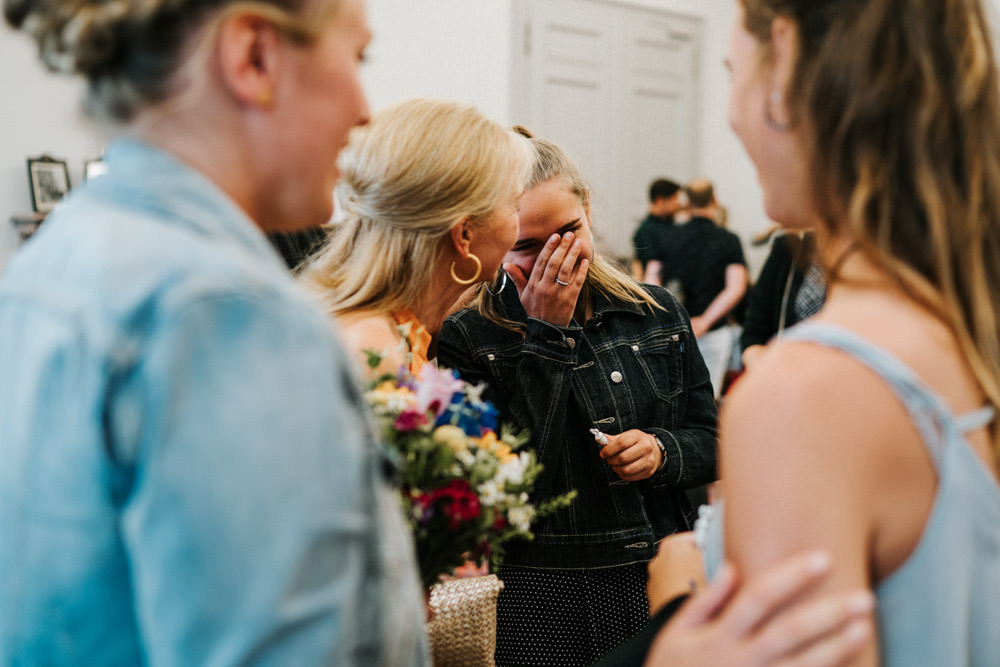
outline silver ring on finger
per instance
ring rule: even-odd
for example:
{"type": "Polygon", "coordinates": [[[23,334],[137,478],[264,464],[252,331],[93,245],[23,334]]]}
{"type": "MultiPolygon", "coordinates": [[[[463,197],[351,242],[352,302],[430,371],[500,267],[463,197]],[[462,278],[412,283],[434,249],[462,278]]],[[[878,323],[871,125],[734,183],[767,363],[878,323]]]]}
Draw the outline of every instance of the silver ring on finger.
{"type": "Polygon", "coordinates": [[[555,279],[556,283],[562,286],[569,286],[570,283],[562,280],[557,276],[555,279]]]}

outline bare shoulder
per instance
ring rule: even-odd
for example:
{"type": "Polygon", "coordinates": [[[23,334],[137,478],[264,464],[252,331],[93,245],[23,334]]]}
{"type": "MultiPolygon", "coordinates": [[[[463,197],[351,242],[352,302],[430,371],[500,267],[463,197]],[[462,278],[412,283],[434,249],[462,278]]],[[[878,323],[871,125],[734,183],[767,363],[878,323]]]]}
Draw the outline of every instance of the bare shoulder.
{"type": "Polygon", "coordinates": [[[339,319],[338,324],[343,341],[350,353],[364,364],[369,351],[381,354],[383,362],[380,368],[391,372],[404,362],[404,355],[401,346],[401,336],[387,317],[381,314],[361,314],[339,319]]]}
{"type": "Polygon", "coordinates": [[[720,469],[727,499],[727,541],[731,541],[741,566],[752,572],[799,548],[826,546],[841,559],[853,561],[853,567],[845,570],[863,578],[869,536],[876,519],[872,513],[872,502],[891,460],[880,445],[897,428],[907,423],[904,408],[876,373],[842,352],[809,342],[784,342],[769,350],[726,398],[721,415],[720,469]]]}
{"type": "Polygon", "coordinates": [[[790,461],[802,456],[811,464],[828,458],[843,463],[868,464],[872,453],[871,442],[877,441],[908,420],[903,405],[883,378],[870,368],[844,352],[814,343],[794,341],[780,343],[767,351],[727,397],[721,414],[723,433],[724,455],[741,456],[742,447],[727,447],[725,443],[749,443],[756,453],[768,453],[790,461]]]}

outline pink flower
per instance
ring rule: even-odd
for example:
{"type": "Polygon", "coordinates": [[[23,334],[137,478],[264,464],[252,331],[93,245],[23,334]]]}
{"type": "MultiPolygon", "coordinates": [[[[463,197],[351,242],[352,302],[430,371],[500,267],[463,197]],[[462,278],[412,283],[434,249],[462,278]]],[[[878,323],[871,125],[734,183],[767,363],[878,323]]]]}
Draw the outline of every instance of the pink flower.
{"type": "Polygon", "coordinates": [[[425,364],[419,373],[416,391],[416,408],[424,413],[430,410],[434,411],[435,417],[440,416],[450,403],[453,395],[457,392],[462,391],[464,384],[451,370],[439,369],[430,364],[425,364]]]}
{"type": "Polygon", "coordinates": [[[399,414],[392,426],[398,431],[403,432],[416,430],[429,422],[425,411],[421,412],[412,408],[407,408],[399,414]]]}

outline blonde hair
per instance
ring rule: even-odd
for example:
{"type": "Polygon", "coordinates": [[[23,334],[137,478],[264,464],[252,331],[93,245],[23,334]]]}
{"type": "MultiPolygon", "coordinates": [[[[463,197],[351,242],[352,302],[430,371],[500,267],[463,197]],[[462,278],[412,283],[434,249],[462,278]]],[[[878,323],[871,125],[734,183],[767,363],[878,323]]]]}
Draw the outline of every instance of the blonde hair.
{"type": "MultiPolygon", "coordinates": [[[[525,184],[526,190],[556,178],[564,179],[570,191],[585,207],[589,207],[591,200],[591,190],[576,164],[564,149],[552,142],[535,136],[523,126],[515,126],[514,130],[532,147],[534,158],[530,176],[525,184]]],[[[645,289],[624,272],[595,252],[584,283],[581,298],[587,299],[596,292],[608,298],[637,304],[644,304],[660,310],[665,310],[645,289]]],[[[498,304],[483,284],[469,305],[484,317],[503,327],[524,333],[524,324],[503,317],[498,308],[498,304]]]]}
{"type": "Polygon", "coordinates": [[[124,123],[134,118],[139,111],[165,102],[176,95],[184,84],[196,85],[202,82],[209,50],[208,37],[224,18],[238,12],[253,13],[270,22],[295,43],[308,44],[315,39],[319,28],[340,9],[342,0],[4,0],[4,14],[9,24],[30,34],[36,41],[41,59],[49,69],[61,73],[82,75],[88,82],[86,109],[93,117],[124,123]]]}
{"type": "MultiPolygon", "coordinates": [[[[872,2],[846,2],[830,0],[743,0],[746,29],[767,47],[774,18],[784,16],[795,22],[800,32],[799,53],[788,95],[793,126],[808,146],[813,198],[827,229],[836,232],[837,221],[846,218],[849,230],[863,253],[889,273],[912,296],[951,328],[989,403],[1000,407],[1000,337],[998,316],[1000,275],[1000,93],[989,27],[979,0],[919,0],[872,2]]],[[[1000,463],[1000,429],[993,422],[993,449],[1000,463]]]]}
{"type": "Polygon", "coordinates": [[[513,133],[481,114],[472,106],[442,100],[416,99],[395,104],[376,114],[369,125],[355,129],[341,159],[342,177],[336,195],[344,219],[332,225],[327,243],[303,270],[300,278],[330,314],[341,315],[362,311],[389,313],[400,308],[412,306],[429,289],[433,271],[444,250],[443,240],[454,226],[466,219],[477,226],[484,223],[503,199],[514,196],[524,180],[530,163],[529,151],[513,133]]]}

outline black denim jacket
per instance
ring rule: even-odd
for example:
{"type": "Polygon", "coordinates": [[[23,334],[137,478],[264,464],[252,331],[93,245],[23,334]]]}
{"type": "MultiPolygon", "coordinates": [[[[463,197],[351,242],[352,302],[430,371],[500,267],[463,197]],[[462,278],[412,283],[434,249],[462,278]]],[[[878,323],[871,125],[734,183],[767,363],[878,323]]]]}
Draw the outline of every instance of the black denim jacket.
{"type": "Polygon", "coordinates": [[[526,323],[526,335],[500,327],[470,309],[454,314],[445,322],[439,338],[438,359],[442,366],[457,369],[466,381],[488,383],[487,397],[498,407],[502,420],[530,430],[533,445],[544,468],[535,487],[535,501],[575,488],[580,494],[571,507],[536,522],[534,540],[509,544],[504,561],[506,565],[564,569],[611,567],[650,560],[659,538],[691,527],[693,512],[684,491],[716,479],[716,437],[717,413],[709,376],[693,336],[687,314],[665,288],[646,286],[666,311],[595,297],[593,315],[582,328],[575,321],[563,328],[527,316],[512,286],[496,297],[507,318],[526,323]],[[647,480],[632,483],[620,480],[598,454],[598,446],[588,429],[595,427],[612,435],[634,428],[656,434],[667,448],[667,465],[647,480]]]}

